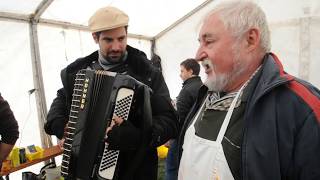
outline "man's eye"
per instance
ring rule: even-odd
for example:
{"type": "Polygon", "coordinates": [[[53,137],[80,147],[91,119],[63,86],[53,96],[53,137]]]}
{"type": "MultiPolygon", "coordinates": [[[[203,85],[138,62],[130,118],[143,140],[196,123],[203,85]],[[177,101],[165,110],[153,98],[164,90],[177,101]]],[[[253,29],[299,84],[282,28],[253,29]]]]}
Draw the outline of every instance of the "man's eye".
{"type": "Polygon", "coordinates": [[[108,43],[112,42],[114,40],[112,39],[105,38],[104,41],[108,43]]]}

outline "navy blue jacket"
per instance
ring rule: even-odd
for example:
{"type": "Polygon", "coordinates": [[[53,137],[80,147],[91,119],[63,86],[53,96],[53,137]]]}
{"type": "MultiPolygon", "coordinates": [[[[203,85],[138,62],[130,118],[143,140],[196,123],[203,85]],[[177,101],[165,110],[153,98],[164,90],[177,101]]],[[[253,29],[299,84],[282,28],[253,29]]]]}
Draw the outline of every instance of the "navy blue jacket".
{"type": "MultiPolygon", "coordinates": [[[[241,147],[241,175],[243,180],[320,180],[320,91],[310,84],[286,73],[277,57],[272,54],[267,54],[263,62],[262,71],[256,86],[249,97],[246,109],[244,115],[243,141],[241,147]]],[[[203,101],[207,92],[207,88],[203,86],[200,90],[198,98],[182,129],[179,139],[180,156],[183,151],[182,146],[185,132],[189,125],[192,118],[203,101]]]]}

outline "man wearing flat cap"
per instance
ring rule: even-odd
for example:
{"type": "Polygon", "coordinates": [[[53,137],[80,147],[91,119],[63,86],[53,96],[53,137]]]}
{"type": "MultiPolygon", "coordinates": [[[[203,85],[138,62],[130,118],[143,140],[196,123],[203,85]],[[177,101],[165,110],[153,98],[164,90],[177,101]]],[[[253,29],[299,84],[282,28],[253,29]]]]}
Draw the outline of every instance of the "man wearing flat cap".
{"type": "Polygon", "coordinates": [[[171,102],[168,89],[161,72],[154,67],[143,52],[128,45],[127,44],[127,30],[129,18],[126,14],[117,8],[108,6],[100,9],[93,14],[89,21],[89,25],[94,41],[99,45],[99,49],[88,56],[80,58],[76,60],[61,71],[61,76],[63,87],[57,91],[57,97],[54,99],[47,116],[47,121],[44,128],[48,134],[57,136],[57,138],[63,141],[64,137],[64,130],[66,126],[71,105],[73,85],[76,73],[82,69],[105,70],[114,72],[127,74],[147,85],[152,89],[152,94],[150,99],[152,112],[152,129],[147,138],[149,142],[143,154],[138,154],[137,150],[141,144],[142,134],[139,126],[141,119],[131,119],[115,126],[107,132],[107,141],[111,149],[121,150],[120,151],[117,167],[117,173],[112,180],[157,180],[157,165],[158,161],[156,148],[177,135],[177,121],[175,112],[170,102],[171,102]],[[138,162],[132,162],[132,159],[138,159],[138,162]]]}

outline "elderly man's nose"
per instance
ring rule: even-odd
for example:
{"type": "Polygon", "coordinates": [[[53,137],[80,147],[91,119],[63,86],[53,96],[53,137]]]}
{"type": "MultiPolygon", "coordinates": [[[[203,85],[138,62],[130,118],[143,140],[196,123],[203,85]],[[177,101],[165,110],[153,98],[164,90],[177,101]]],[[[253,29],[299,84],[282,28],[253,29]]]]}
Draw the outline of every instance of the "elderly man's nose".
{"type": "Polygon", "coordinates": [[[203,58],[204,60],[207,56],[205,52],[201,51],[198,50],[198,51],[195,58],[197,61],[203,61],[203,58]]]}

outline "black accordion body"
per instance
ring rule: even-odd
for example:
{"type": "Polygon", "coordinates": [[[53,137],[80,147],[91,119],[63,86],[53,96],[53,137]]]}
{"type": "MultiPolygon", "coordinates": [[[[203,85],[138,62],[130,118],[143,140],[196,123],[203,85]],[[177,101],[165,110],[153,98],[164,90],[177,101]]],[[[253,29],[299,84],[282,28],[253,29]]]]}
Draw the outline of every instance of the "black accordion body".
{"type": "MultiPolygon", "coordinates": [[[[106,132],[106,128],[110,125],[113,114],[127,121],[138,98],[140,90],[144,88],[143,94],[149,96],[149,89],[145,90],[147,86],[127,75],[119,74],[111,72],[98,70],[80,70],[76,75],[72,98],[72,100],[64,145],[64,149],[61,167],[61,175],[67,179],[113,179],[117,172],[117,163],[120,151],[116,150],[109,150],[108,145],[105,141],[106,132]]],[[[148,102],[142,105],[146,110],[146,119],[151,119],[151,111],[149,97],[145,98],[148,102]]],[[[151,127],[151,122],[147,122],[142,124],[144,128],[151,127]]]]}

